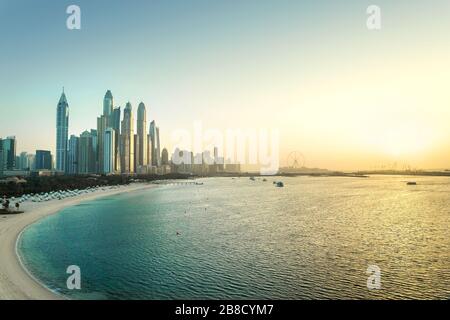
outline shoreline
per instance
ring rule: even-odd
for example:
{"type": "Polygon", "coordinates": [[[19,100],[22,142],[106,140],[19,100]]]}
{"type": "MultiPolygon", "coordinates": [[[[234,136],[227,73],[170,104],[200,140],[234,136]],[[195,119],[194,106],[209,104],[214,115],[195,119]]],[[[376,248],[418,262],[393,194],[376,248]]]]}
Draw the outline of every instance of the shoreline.
{"type": "Polygon", "coordinates": [[[61,200],[54,200],[46,202],[37,203],[29,202],[23,204],[24,213],[16,215],[0,215],[0,254],[2,258],[0,260],[0,300],[59,300],[66,298],[48,288],[31,274],[22,262],[22,260],[18,253],[17,247],[21,234],[25,229],[41,219],[51,215],[56,214],[66,207],[77,205],[83,202],[122,193],[142,190],[157,187],[152,184],[145,184],[137,183],[126,186],[122,186],[114,189],[100,190],[95,192],[61,200]]]}

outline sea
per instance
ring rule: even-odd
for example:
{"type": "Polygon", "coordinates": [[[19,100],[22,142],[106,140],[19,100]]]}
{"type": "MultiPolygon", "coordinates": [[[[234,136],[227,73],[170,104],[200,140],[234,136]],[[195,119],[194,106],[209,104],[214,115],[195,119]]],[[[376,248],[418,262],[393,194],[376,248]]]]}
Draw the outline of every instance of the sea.
{"type": "Polygon", "coordinates": [[[450,299],[450,177],[371,176],[367,178],[337,177],[258,177],[254,181],[247,178],[208,178],[195,180],[204,184],[168,184],[145,190],[100,198],[67,208],[26,228],[18,243],[18,253],[29,272],[49,289],[71,299],[167,300],[172,299],[387,299],[450,299]],[[80,288],[74,288],[67,283],[73,280],[70,266],[79,267],[80,288]],[[274,181],[283,181],[284,187],[276,187],[274,181]],[[414,179],[418,185],[406,185],[414,179]]]}

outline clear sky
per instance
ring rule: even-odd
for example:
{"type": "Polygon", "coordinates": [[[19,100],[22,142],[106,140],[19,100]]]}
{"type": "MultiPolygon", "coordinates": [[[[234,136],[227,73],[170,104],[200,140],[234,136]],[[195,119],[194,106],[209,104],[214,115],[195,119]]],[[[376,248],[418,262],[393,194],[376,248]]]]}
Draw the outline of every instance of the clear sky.
{"type": "Polygon", "coordinates": [[[102,0],[0,0],[0,136],[16,135],[19,151],[54,150],[56,105],[64,85],[70,108],[70,134],[80,134],[84,129],[96,128],[96,118],[102,111],[102,100],[107,88],[113,92],[116,106],[123,106],[130,99],[135,111],[140,100],[147,105],[150,120],[155,118],[161,129],[162,145],[171,148],[171,131],[181,128],[192,129],[194,121],[202,121],[205,128],[276,128],[280,130],[280,157],[282,165],[290,151],[299,150],[305,155],[307,166],[335,169],[364,169],[396,162],[420,168],[450,168],[450,41],[450,5],[448,0],[423,1],[419,0],[334,1],[266,0],[134,0],[127,1],[102,0]],[[370,32],[366,26],[366,8],[372,4],[380,5],[382,12],[382,30],[370,32]],[[65,9],[72,4],[80,5],[82,15],[81,30],[67,30],[65,9]]]}

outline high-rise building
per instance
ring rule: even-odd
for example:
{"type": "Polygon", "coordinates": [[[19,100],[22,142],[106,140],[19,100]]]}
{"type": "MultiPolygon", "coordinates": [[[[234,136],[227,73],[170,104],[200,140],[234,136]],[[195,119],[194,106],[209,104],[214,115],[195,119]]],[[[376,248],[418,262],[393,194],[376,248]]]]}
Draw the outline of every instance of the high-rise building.
{"type": "Polygon", "coordinates": [[[147,145],[148,147],[147,138],[147,127],[146,112],[146,108],[143,102],[141,102],[138,107],[137,122],[137,133],[136,137],[137,139],[135,152],[136,162],[136,167],[148,165],[148,156],[147,145]]]}
{"type": "Polygon", "coordinates": [[[22,160],[21,158],[22,166],[23,166],[22,170],[30,170],[30,171],[35,169],[35,154],[32,154],[26,153],[25,158],[25,160],[22,160]]]}
{"type": "Polygon", "coordinates": [[[20,156],[16,156],[15,159],[15,165],[14,169],[19,170],[20,170],[20,156]]]}
{"type": "Polygon", "coordinates": [[[135,172],[139,172],[138,171],[137,169],[141,167],[138,162],[138,160],[140,156],[139,151],[140,153],[140,143],[139,138],[137,134],[134,134],[134,164],[135,172]]]}
{"type": "Polygon", "coordinates": [[[156,137],[155,141],[156,145],[156,152],[157,162],[157,166],[161,166],[161,155],[160,144],[160,140],[159,127],[156,127],[156,137]]]}
{"type": "Polygon", "coordinates": [[[171,171],[185,174],[188,173],[192,173],[194,164],[193,165],[194,156],[192,152],[185,150],[181,150],[177,147],[173,152],[171,160],[173,170],[171,171]]]}
{"type": "Polygon", "coordinates": [[[35,170],[35,154],[27,154],[27,166],[29,169],[30,170],[35,170]]]}
{"type": "Polygon", "coordinates": [[[57,108],[56,134],[56,171],[66,172],[67,168],[68,137],[69,117],[69,106],[63,89],[63,92],[58,103],[57,108]]]}
{"type": "Polygon", "coordinates": [[[152,162],[150,163],[154,166],[160,166],[161,164],[160,143],[159,133],[159,129],[156,125],[155,121],[152,121],[150,125],[150,136],[152,148],[151,157],[152,162]]]}
{"type": "Polygon", "coordinates": [[[114,129],[110,128],[105,129],[104,144],[104,157],[103,155],[104,163],[103,172],[107,174],[116,172],[115,171],[115,133],[114,129]]]}
{"type": "Polygon", "coordinates": [[[152,147],[152,140],[150,134],[148,134],[147,137],[147,161],[148,165],[152,166],[152,152],[153,148],[152,147]]]}
{"type": "Polygon", "coordinates": [[[125,107],[124,112],[122,123],[121,132],[121,146],[120,150],[121,158],[121,173],[135,173],[134,163],[135,165],[134,156],[134,131],[133,120],[132,107],[130,102],[128,102],[125,107]]]}
{"type": "Polygon", "coordinates": [[[168,151],[165,147],[162,151],[161,159],[162,165],[169,165],[169,156],[168,151]]]}
{"type": "Polygon", "coordinates": [[[38,170],[52,170],[52,156],[50,151],[44,150],[36,150],[35,161],[35,169],[38,170]]]}
{"type": "Polygon", "coordinates": [[[78,147],[79,141],[79,137],[75,136],[76,135],[71,135],[69,140],[68,155],[68,166],[67,173],[70,174],[77,174],[78,172],[78,151],[79,145],[78,147]]]}
{"type": "Polygon", "coordinates": [[[20,170],[29,170],[30,168],[29,164],[28,166],[28,161],[27,152],[21,152],[20,154],[18,163],[16,163],[17,168],[20,170]]]}
{"type": "Polygon", "coordinates": [[[105,133],[107,126],[106,127],[107,121],[107,116],[103,115],[97,118],[97,166],[98,172],[103,173],[104,163],[104,139],[105,133]]]}
{"type": "MultiPolygon", "coordinates": [[[[116,117],[117,115],[113,107],[114,103],[113,97],[111,91],[107,90],[103,100],[103,114],[97,118],[97,122],[96,149],[96,162],[97,171],[104,174],[105,162],[106,161],[104,158],[105,152],[104,139],[107,128],[112,128],[116,130],[115,127],[117,123],[116,117]]],[[[119,109],[119,122],[120,120],[120,107],[119,109]]]]}
{"type": "Polygon", "coordinates": [[[106,127],[113,127],[113,98],[112,94],[110,90],[107,90],[107,91],[104,97],[103,104],[103,115],[105,116],[106,120],[106,127]]]}
{"type": "Polygon", "coordinates": [[[113,110],[112,123],[111,127],[117,132],[115,133],[120,133],[120,129],[121,113],[121,107],[119,106],[120,107],[115,107],[113,110]]]}
{"type": "Polygon", "coordinates": [[[0,170],[14,170],[16,167],[16,139],[14,136],[10,136],[5,139],[0,139],[1,149],[0,154],[1,152],[1,158],[0,160],[1,168],[0,170]]]}
{"type": "Polygon", "coordinates": [[[98,133],[96,129],[91,129],[90,131],[92,138],[92,151],[94,156],[95,162],[94,164],[95,172],[99,172],[98,155],[98,133]]]}
{"type": "Polygon", "coordinates": [[[88,131],[84,131],[80,136],[79,140],[78,157],[78,173],[83,174],[96,173],[96,162],[93,144],[93,137],[92,133],[88,131]]]}
{"type": "Polygon", "coordinates": [[[113,109],[113,117],[112,128],[114,129],[115,133],[115,159],[114,170],[115,172],[119,172],[121,171],[120,166],[121,159],[120,154],[120,134],[121,108],[117,107],[113,109]]]}
{"type": "Polygon", "coordinates": [[[34,156],[33,154],[29,154],[26,152],[21,152],[19,156],[17,157],[16,158],[16,167],[17,169],[26,171],[29,170],[33,170],[34,168],[34,156]]]}

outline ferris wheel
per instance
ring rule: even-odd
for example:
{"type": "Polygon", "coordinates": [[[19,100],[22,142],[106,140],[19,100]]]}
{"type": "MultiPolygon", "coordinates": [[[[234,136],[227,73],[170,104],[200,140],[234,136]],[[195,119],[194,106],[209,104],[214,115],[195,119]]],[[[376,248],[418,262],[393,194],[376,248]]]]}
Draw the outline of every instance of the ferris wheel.
{"type": "Polygon", "coordinates": [[[305,165],[305,158],[301,152],[297,151],[294,151],[290,153],[287,158],[287,164],[288,168],[295,169],[303,168],[305,165]]]}

